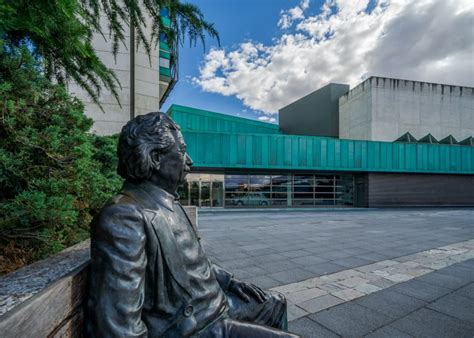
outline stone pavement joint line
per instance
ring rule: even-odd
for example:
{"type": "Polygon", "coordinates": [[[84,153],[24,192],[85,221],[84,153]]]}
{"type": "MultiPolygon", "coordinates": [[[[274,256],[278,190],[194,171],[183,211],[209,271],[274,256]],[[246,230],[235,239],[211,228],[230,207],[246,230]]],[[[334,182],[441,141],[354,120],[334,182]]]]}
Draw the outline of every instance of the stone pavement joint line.
{"type": "Polygon", "coordinates": [[[270,289],[284,294],[288,302],[288,319],[291,321],[329,308],[344,302],[352,300],[432,272],[463,261],[474,258],[474,240],[469,240],[413,254],[379,262],[327,275],[308,279],[300,282],[283,285],[270,289]]]}

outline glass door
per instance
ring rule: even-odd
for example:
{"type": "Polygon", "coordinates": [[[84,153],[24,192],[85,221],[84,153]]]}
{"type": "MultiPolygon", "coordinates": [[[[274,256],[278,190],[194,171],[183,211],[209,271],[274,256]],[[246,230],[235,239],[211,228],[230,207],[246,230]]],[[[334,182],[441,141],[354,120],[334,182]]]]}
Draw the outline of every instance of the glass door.
{"type": "Polygon", "coordinates": [[[212,193],[211,191],[212,197],[212,207],[223,207],[223,182],[213,182],[212,185],[212,193]]]}
{"type": "Polygon", "coordinates": [[[209,182],[201,182],[201,187],[200,206],[203,207],[210,207],[211,205],[211,183],[209,182]]]}

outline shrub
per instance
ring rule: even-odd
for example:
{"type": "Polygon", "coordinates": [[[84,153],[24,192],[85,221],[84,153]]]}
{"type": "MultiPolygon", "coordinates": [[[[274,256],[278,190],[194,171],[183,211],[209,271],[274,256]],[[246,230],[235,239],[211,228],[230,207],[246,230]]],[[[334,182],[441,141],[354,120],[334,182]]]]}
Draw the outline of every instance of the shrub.
{"type": "Polygon", "coordinates": [[[63,86],[49,82],[38,69],[38,62],[32,57],[27,48],[13,50],[3,47],[0,57],[0,216],[0,273],[8,272],[23,265],[57,252],[88,237],[91,218],[103,205],[108,198],[119,189],[122,181],[116,173],[116,150],[117,137],[102,137],[88,134],[93,121],[86,117],[82,103],[69,95],[63,86]]]}

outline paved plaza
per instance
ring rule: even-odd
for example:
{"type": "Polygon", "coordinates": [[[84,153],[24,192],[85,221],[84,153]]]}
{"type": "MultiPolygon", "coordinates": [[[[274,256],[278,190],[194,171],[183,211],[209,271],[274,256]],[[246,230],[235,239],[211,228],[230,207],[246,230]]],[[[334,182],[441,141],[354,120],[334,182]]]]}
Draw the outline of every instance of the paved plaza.
{"type": "Polygon", "coordinates": [[[205,248],[214,261],[235,273],[236,277],[285,294],[289,304],[290,330],[306,337],[411,337],[474,337],[474,209],[414,209],[370,210],[359,209],[335,211],[246,211],[201,213],[199,217],[199,227],[205,248]]]}

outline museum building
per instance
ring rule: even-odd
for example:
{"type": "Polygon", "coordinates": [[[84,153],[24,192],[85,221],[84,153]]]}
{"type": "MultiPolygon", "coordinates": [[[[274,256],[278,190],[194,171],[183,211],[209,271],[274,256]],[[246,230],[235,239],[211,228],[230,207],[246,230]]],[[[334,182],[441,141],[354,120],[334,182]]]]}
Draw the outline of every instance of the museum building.
{"type": "Polygon", "coordinates": [[[331,83],[279,110],[279,125],[272,124],[174,104],[167,112],[180,126],[188,146],[188,152],[195,163],[186,183],[179,191],[182,204],[204,207],[317,207],[321,206],[342,207],[347,206],[366,207],[431,206],[474,206],[474,88],[378,77],[371,77],[350,90],[348,85],[331,83]]]}

